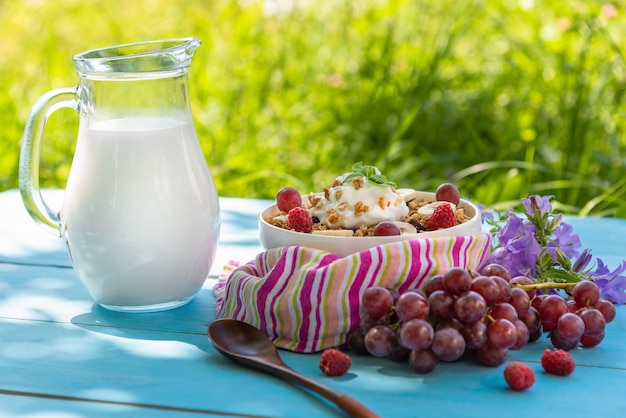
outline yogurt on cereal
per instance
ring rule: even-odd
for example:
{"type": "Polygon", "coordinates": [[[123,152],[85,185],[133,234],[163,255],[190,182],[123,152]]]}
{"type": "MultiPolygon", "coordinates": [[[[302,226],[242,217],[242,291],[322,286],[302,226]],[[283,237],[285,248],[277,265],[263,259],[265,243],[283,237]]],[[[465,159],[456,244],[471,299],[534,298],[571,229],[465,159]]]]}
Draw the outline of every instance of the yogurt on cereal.
{"type": "Polygon", "coordinates": [[[356,228],[364,225],[369,226],[377,224],[383,221],[399,221],[408,215],[409,209],[404,198],[394,187],[375,183],[366,177],[354,177],[348,178],[348,173],[336,178],[331,187],[324,190],[324,195],[309,195],[309,201],[311,205],[309,209],[311,215],[318,218],[321,224],[327,225],[331,229],[343,228],[348,229],[356,228]]]}

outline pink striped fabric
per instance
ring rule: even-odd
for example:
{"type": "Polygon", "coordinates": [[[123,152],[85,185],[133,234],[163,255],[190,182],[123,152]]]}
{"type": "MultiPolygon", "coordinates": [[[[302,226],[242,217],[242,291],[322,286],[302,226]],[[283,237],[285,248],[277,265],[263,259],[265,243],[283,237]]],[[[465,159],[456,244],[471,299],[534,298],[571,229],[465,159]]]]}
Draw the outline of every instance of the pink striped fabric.
{"type": "Polygon", "coordinates": [[[372,248],[343,258],[320,250],[294,246],[268,250],[258,255],[256,259],[235,269],[224,283],[218,284],[214,290],[217,298],[217,317],[235,318],[254,325],[268,335],[278,347],[298,352],[314,352],[344,344],[349,333],[359,326],[359,308],[360,296],[366,288],[375,285],[395,288],[400,294],[407,290],[420,287],[426,278],[443,272],[452,267],[477,269],[489,253],[491,236],[488,232],[473,236],[447,237],[396,242],[372,248]]]}

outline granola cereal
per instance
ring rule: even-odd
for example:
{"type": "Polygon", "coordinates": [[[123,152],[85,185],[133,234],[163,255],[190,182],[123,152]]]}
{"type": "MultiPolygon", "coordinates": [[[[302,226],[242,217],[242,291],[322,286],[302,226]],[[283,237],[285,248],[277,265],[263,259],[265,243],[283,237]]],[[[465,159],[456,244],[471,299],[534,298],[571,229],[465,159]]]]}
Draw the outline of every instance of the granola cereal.
{"type": "MultiPolygon", "coordinates": [[[[418,193],[411,189],[398,189],[394,183],[387,180],[376,167],[362,165],[358,163],[353,166],[353,172],[335,178],[330,188],[324,188],[322,193],[311,193],[303,197],[303,207],[309,210],[313,221],[313,233],[322,233],[328,235],[364,237],[374,235],[375,227],[383,221],[396,223],[402,234],[411,233],[415,234],[429,230],[427,221],[437,205],[451,204],[458,225],[471,220],[463,207],[450,202],[430,200],[418,197],[418,193]]],[[[283,212],[265,221],[279,228],[288,229],[287,214],[283,212]]]]}

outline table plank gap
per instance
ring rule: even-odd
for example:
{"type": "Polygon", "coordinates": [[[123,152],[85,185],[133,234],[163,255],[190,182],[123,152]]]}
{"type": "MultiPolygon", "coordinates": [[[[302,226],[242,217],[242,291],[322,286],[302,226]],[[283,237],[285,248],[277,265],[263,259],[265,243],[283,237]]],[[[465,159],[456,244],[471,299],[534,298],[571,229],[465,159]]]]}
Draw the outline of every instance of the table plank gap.
{"type": "Polygon", "coordinates": [[[190,408],[151,404],[131,402],[115,401],[99,399],[94,399],[71,396],[63,395],[58,395],[42,393],[36,393],[12,390],[0,389],[0,394],[14,396],[69,401],[94,403],[112,405],[127,406],[141,408],[153,409],[165,411],[193,413],[207,415],[211,415],[235,417],[266,418],[256,415],[231,413],[214,411],[203,409],[190,408]]]}

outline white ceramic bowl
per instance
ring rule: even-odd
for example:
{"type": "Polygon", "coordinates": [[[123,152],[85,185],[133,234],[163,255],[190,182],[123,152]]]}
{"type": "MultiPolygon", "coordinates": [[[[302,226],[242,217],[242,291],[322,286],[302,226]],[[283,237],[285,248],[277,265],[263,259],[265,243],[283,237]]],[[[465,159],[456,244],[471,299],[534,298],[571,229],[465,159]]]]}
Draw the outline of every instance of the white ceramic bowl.
{"type": "MultiPolygon", "coordinates": [[[[280,213],[275,204],[262,211],[259,216],[260,242],[265,249],[295,245],[323,250],[343,257],[369,248],[388,243],[403,240],[432,238],[446,236],[454,236],[477,235],[482,231],[482,223],[480,211],[476,206],[467,200],[461,199],[459,206],[464,208],[467,215],[471,217],[469,221],[449,228],[412,234],[405,234],[397,236],[355,237],[344,237],[301,233],[276,227],[266,222],[264,218],[273,217],[280,213]]],[[[418,198],[430,200],[435,200],[435,193],[417,191],[418,198]]]]}

